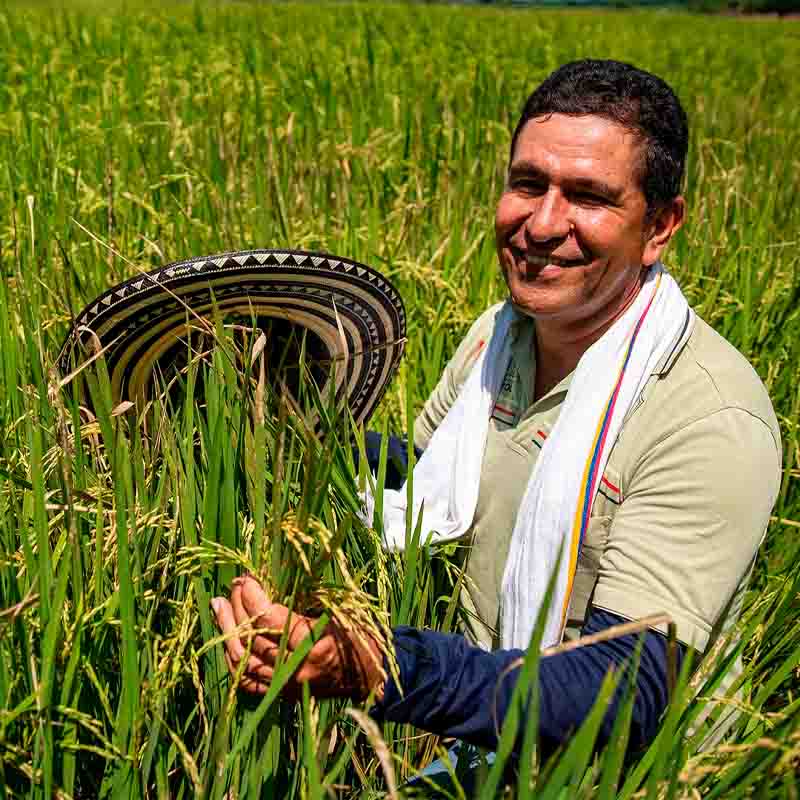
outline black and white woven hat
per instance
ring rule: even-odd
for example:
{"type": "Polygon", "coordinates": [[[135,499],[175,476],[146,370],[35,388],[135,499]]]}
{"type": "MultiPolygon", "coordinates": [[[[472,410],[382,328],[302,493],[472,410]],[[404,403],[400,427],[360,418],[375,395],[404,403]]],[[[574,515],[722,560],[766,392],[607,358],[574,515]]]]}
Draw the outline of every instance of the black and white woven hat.
{"type": "Polygon", "coordinates": [[[86,341],[96,336],[105,352],[115,403],[145,396],[156,375],[163,376],[186,362],[187,341],[198,328],[198,317],[212,322],[221,316],[225,324],[271,330],[268,340],[286,356],[286,343],[291,339],[304,342],[306,361],[326,398],[333,382],[337,401],[346,401],[356,422],[364,422],[379,402],[403,355],[406,331],[406,317],[402,300],[392,284],[375,270],[351,260],[317,252],[266,249],[227,253],[181,261],[132,279],[104,293],[80,313],[62,348],[58,368],[65,375],[87,358],[86,341]]]}

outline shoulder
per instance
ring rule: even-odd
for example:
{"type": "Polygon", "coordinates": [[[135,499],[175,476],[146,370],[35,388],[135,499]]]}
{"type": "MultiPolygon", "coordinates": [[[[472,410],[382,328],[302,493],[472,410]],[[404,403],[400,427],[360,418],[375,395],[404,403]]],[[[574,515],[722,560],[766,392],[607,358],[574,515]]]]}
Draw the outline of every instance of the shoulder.
{"type": "Polygon", "coordinates": [[[655,453],[668,451],[662,446],[670,442],[687,456],[686,449],[714,449],[708,455],[718,462],[727,458],[742,458],[767,468],[770,473],[779,471],[782,454],[779,425],[766,388],[753,367],[734,346],[698,317],[687,345],[668,367],[650,381],[638,405],[629,415],[611,458],[618,470],[630,477],[643,460],[653,458],[655,453]]]}
{"type": "Polygon", "coordinates": [[[504,300],[486,309],[473,323],[459,345],[448,366],[455,384],[459,385],[463,382],[482,350],[488,343],[492,336],[500,313],[507,304],[504,300]]]}
{"type": "Polygon", "coordinates": [[[488,308],[479,315],[472,324],[464,340],[465,341],[476,341],[482,337],[490,338],[494,330],[499,314],[507,304],[507,301],[501,301],[488,308]]]}
{"type": "Polygon", "coordinates": [[[726,339],[699,317],[692,335],[687,345],[687,352],[685,360],[690,369],[699,370],[713,387],[717,402],[721,405],[739,407],[750,411],[771,424],[775,418],[774,411],[765,386],[749,361],[726,339]]]}
{"type": "Polygon", "coordinates": [[[414,441],[418,448],[425,449],[432,435],[456,400],[458,393],[483,349],[489,343],[495,330],[498,316],[507,303],[501,302],[492,306],[485,311],[474,321],[447,365],[435,388],[428,398],[416,419],[414,429],[414,441]]]}
{"type": "Polygon", "coordinates": [[[780,451],[780,431],[778,421],[766,388],[752,365],[731,343],[698,317],[692,335],[682,356],[675,365],[681,365],[676,374],[676,388],[683,391],[692,390],[696,398],[696,414],[709,414],[727,411],[738,411],[751,417],[768,428],[773,438],[776,449],[780,451]]]}
{"type": "Polygon", "coordinates": [[[714,415],[730,412],[734,416],[744,415],[752,418],[754,427],[765,427],[769,430],[776,449],[780,452],[780,434],[778,422],[766,388],[753,367],[733,345],[698,317],[688,343],[672,365],[655,379],[645,405],[650,406],[645,416],[657,416],[660,420],[661,435],[665,436],[714,415]]]}

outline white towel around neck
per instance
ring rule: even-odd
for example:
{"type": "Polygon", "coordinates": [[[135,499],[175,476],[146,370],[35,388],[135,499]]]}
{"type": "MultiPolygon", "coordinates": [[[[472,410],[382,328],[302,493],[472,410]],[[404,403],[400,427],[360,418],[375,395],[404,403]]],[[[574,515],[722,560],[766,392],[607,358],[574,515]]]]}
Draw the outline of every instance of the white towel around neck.
{"type": "MultiPolygon", "coordinates": [[[[593,503],[597,485],[625,417],[659,363],[688,340],[695,318],[677,284],[658,262],[650,268],[638,296],[611,328],[583,354],[574,372],[566,398],[556,422],[539,455],[523,495],[511,541],[502,586],[501,609],[501,646],[527,648],[562,542],[565,550],[556,579],[554,599],[548,610],[542,646],[547,648],[562,639],[577,546],[576,508],[587,494],[593,503]],[[591,487],[585,478],[586,466],[610,398],[622,371],[622,376],[602,447],[597,447],[595,479],[591,487]]],[[[478,500],[482,463],[492,410],[511,357],[510,327],[516,313],[509,301],[499,310],[492,335],[475,363],[450,410],[436,430],[413,472],[414,497],[411,522],[415,525],[424,499],[422,539],[433,543],[458,539],[471,529],[478,500]]],[[[407,494],[405,485],[399,490],[384,490],[383,541],[388,548],[402,549],[405,545],[407,494]]],[[[371,497],[367,497],[367,514],[371,521],[371,497]]]]}

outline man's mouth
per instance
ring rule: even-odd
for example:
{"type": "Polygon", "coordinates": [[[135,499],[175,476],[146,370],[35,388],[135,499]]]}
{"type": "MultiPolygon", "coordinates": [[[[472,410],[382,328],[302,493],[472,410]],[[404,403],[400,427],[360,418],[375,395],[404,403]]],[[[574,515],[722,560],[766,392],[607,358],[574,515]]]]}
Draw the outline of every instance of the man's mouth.
{"type": "Polygon", "coordinates": [[[565,268],[578,265],[580,261],[563,259],[552,256],[542,256],[526,254],[523,259],[529,267],[540,268],[551,265],[565,268]]]}
{"type": "Polygon", "coordinates": [[[584,259],[568,259],[557,257],[551,254],[540,254],[525,252],[512,247],[512,252],[517,263],[524,262],[527,267],[533,269],[541,269],[549,266],[553,266],[561,268],[567,268],[579,266],[584,263],[584,259]]]}

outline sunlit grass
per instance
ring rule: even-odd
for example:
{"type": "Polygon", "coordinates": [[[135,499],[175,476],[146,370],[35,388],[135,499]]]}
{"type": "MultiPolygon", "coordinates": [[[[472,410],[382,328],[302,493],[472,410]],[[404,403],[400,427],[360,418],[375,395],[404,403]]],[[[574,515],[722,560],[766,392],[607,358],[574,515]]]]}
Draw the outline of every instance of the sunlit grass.
{"type": "MultiPolygon", "coordinates": [[[[687,185],[691,220],[667,259],[698,312],[745,353],[767,384],[782,426],[785,474],[775,516],[758,561],[736,650],[707,659],[704,678],[684,676],[656,744],[623,768],[619,745],[594,759],[595,715],[553,765],[521,772],[517,796],[736,796],[759,790],[766,796],[797,797],[793,779],[800,759],[798,581],[800,510],[800,280],[800,188],[799,24],[703,18],[674,13],[550,12],[421,6],[196,4],[158,11],[23,7],[0,11],[0,718],[0,788],[10,796],[131,797],[351,797],[388,790],[375,745],[338,703],[252,701],[232,691],[208,603],[244,567],[258,571],[277,598],[375,625],[408,623],[449,630],[458,626],[459,552],[412,547],[405,557],[387,556],[356,517],[358,484],[345,420],[313,432],[270,393],[258,395],[258,366],[238,377],[220,352],[204,376],[204,402],[193,403],[194,374],[187,375],[181,408],[115,409],[100,366],[60,389],[52,367],[71,317],[103,290],[135,272],[181,258],[231,249],[290,246],[323,249],[368,262],[392,277],[410,311],[408,355],[371,427],[404,433],[471,320],[502,294],[491,227],[515,117],[528,91],[556,65],[583,55],[619,57],[653,70],[674,85],[691,116],[692,140],[687,185]],[[742,715],[727,744],[695,755],[702,730],[686,741],[681,735],[704,708],[726,665],[741,651],[747,665],[740,682],[742,715]],[[79,383],[94,399],[91,418],[74,401],[79,383]]],[[[382,730],[400,783],[434,755],[437,740],[398,725],[382,730]]],[[[501,767],[487,773],[484,797],[496,795],[501,767]]],[[[520,686],[536,679],[533,657],[520,686]]]]}

